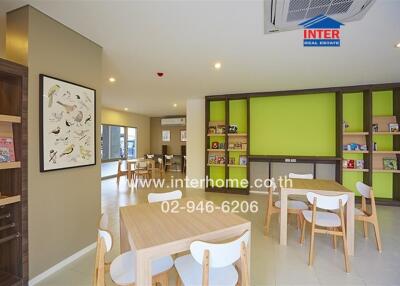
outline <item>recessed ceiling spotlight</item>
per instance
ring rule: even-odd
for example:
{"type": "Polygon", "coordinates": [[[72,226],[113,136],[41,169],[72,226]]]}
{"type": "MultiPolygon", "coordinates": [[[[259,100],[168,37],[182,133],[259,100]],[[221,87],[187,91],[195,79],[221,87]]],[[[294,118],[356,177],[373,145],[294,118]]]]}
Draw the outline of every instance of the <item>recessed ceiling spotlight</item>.
{"type": "Polygon", "coordinates": [[[395,47],[400,48],[400,42],[395,45],[397,46],[395,47]]]}
{"type": "Polygon", "coordinates": [[[214,64],[214,68],[217,70],[219,70],[222,66],[223,65],[219,62],[217,62],[214,64]]]}
{"type": "Polygon", "coordinates": [[[177,104],[175,103],[174,102],[173,107],[177,107],[177,104]]]}
{"type": "Polygon", "coordinates": [[[158,72],[156,73],[158,77],[163,77],[164,75],[164,73],[162,72],[158,72]]]}
{"type": "Polygon", "coordinates": [[[109,82],[113,82],[112,83],[116,81],[117,80],[113,77],[110,77],[109,80],[109,82]]]}
{"type": "Polygon", "coordinates": [[[124,111],[128,111],[128,108],[126,107],[125,106],[124,111]]]}

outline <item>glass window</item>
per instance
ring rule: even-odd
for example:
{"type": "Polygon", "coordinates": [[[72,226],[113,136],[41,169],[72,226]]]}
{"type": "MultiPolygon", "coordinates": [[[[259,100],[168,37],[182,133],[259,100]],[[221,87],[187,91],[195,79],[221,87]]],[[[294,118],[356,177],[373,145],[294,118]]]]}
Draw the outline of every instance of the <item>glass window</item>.
{"type": "Polygon", "coordinates": [[[132,159],[136,158],[136,128],[127,127],[110,125],[101,125],[101,157],[103,161],[113,161],[121,159],[132,159]]]}

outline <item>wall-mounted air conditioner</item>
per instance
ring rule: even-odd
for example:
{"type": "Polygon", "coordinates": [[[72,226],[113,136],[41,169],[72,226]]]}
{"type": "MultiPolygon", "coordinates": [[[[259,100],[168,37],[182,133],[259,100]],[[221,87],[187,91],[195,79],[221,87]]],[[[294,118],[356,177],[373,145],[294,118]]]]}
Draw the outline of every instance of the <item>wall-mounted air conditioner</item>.
{"type": "Polygon", "coordinates": [[[161,125],[164,126],[182,126],[186,125],[186,118],[182,117],[183,118],[162,118],[161,121],[161,125]]]}
{"type": "Polygon", "coordinates": [[[340,22],[348,22],[362,19],[374,3],[377,0],[264,0],[265,18],[265,33],[269,33],[293,30],[301,28],[300,23],[320,15],[331,17],[340,22]]]}

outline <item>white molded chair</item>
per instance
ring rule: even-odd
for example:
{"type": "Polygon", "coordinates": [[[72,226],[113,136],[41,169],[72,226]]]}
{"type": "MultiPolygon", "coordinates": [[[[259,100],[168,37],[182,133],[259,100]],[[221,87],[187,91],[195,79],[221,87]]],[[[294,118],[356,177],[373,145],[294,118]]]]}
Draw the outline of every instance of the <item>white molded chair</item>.
{"type": "MultiPolygon", "coordinates": [[[[277,190],[278,188],[273,177],[271,180],[271,185],[269,189],[268,199],[267,206],[267,211],[265,219],[264,228],[264,235],[268,235],[269,232],[271,216],[276,213],[279,214],[280,212],[281,204],[280,200],[273,202],[273,194],[278,194],[277,190]]],[[[307,210],[308,208],[307,204],[302,201],[292,200],[288,200],[288,214],[297,214],[297,223],[299,228],[302,223],[301,220],[301,210],[307,210]]]]}
{"type": "Polygon", "coordinates": [[[355,220],[363,222],[364,233],[364,237],[368,239],[368,223],[370,223],[374,226],[376,242],[378,251],[382,253],[382,247],[381,243],[380,232],[377,215],[375,200],[372,188],[369,186],[361,182],[357,182],[356,187],[358,191],[362,196],[361,203],[361,209],[355,208],[355,220]],[[371,204],[370,211],[367,210],[367,199],[370,199],[371,204]]]}
{"type": "Polygon", "coordinates": [[[173,200],[178,200],[182,198],[182,193],[180,190],[176,190],[176,191],[167,192],[163,193],[149,193],[148,196],[148,202],[151,203],[166,201],[173,200]]]}
{"type": "MultiPolygon", "coordinates": [[[[111,233],[107,230],[98,228],[98,232],[97,247],[94,279],[93,286],[105,286],[105,273],[109,270],[111,278],[117,285],[131,285],[135,283],[136,279],[135,275],[136,265],[135,251],[129,251],[122,254],[115,258],[108,267],[105,261],[105,255],[111,250],[113,243],[113,239],[111,233]]],[[[173,260],[171,256],[166,256],[152,261],[152,267],[153,283],[157,283],[168,286],[168,270],[173,267],[173,260]]],[[[103,215],[99,223],[100,227],[105,227],[105,216],[103,215]]]]}
{"type": "Polygon", "coordinates": [[[247,246],[250,238],[250,234],[247,230],[245,233],[235,240],[227,243],[209,243],[200,241],[196,241],[191,244],[190,249],[191,254],[179,257],[175,261],[175,267],[178,273],[177,285],[194,286],[232,286],[237,285],[239,277],[237,270],[233,264],[240,259],[241,267],[241,286],[249,286],[249,280],[247,256],[247,246]]]}
{"type": "Polygon", "coordinates": [[[346,194],[335,196],[329,196],[308,192],[306,195],[308,200],[312,205],[312,210],[303,210],[302,213],[304,219],[302,227],[302,233],[300,243],[303,245],[304,241],[306,222],[311,224],[311,239],[309,255],[309,266],[312,266],[314,258],[314,237],[316,233],[333,235],[333,244],[336,249],[336,236],[342,236],[343,240],[344,255],[345,261],[345,269],[347,273],[349,270],[348,252],[345,228],[344,213],[343,207],[348,202],[348,195],[346,194]],[[335,213],[323,211],[317,211],[317,208],[330,211],[339,209],[339,215],[335,213]]]}

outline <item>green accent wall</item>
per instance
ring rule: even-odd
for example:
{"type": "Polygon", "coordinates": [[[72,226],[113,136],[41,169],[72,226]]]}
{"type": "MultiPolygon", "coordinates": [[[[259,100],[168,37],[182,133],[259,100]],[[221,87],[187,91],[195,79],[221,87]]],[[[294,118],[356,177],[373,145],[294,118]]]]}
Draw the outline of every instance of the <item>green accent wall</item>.
{"type": "MultiPolygon", "coordinates": [[[[379,92],[373,92],[373,106],[373,116],[388,116],[393,115],[393,91],[381,91],[379,92]]],[[[393,198],[393,174],[389,173],[373,173],[373,184],[374,196],[382,198],[393,198]]],[[[377,143],[378,150],[393,150],[393,136],[385,135],[373,135],[373,141],[377,143]]]]}
{"type": "MultiPolygon", "coordinates": [[[[229,125],[236,124],[238,127],[238,133],[247,133],[247,103],[245,99],[240,100],[229,100],[229,125]]],[[[235,167],[229,167],[229,178],[238,180],[240,185],[240,181],[247,178],[247,168],[235,167]]],[[[239,159],[240,155],[246,155],[246,151],[240,152],[229,152],[229,158],[235,158],[235,164],[239,164],[239,159]]],[[[230,187],[241,187],[239,186],[231,185],[230,187]]]]}
{"type": "Polygon", "coordinates": [[[335,93],[324,93],[322,94],[283,96],[277,96],[253,98],[250,99],[250,132],[251,136],[250,145],[250,149],[251,155],[288,155],[311,156],[336,156],[335,146],[335,125],[335,93]]]}

